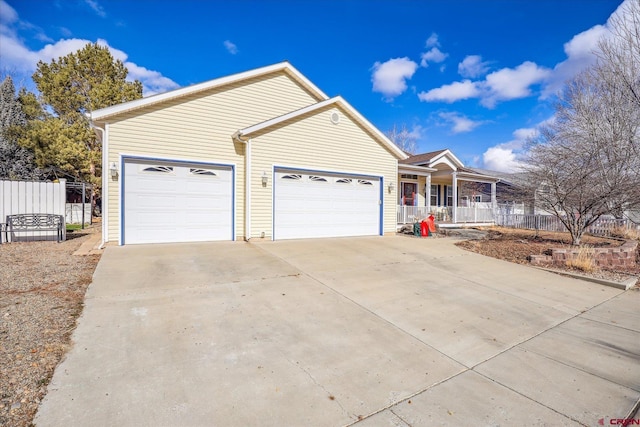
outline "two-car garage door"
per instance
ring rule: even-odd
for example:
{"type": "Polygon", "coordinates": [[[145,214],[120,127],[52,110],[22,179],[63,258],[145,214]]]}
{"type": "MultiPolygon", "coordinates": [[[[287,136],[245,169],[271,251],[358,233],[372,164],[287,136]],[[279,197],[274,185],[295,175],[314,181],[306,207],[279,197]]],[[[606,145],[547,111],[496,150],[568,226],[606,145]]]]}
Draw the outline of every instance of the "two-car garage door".
{"type": "Polygon", "coordinates": [[[123,239],[125,244],[140,243],[191,242],[198,241],[233,240],[233,169],[229,166],[221,166],[129,159],[125,161],[123,183],[124,191],[123,210],[124,214],[123,239]]]}
{"type": "Polygon", "coordinates": [[[274,239],[285,239],[377,235],[381,234],[381,217],[382,207],[380,178],[371,176],[316,172],[291,169],[287,170],[276,170],[274,178],[274,239]]]}
{"type": "MultiPolygon", "coordinates": [[[[123,191],[122,244],[234,240],[234,172],[233,167],[207,164],[128,159],[124,162],[123,191]]],[[[276,169],[273,184],[273,239],[284,239],[377,235],[381,234],[381,182],[379,177],[288,169],[276,169]]]]}

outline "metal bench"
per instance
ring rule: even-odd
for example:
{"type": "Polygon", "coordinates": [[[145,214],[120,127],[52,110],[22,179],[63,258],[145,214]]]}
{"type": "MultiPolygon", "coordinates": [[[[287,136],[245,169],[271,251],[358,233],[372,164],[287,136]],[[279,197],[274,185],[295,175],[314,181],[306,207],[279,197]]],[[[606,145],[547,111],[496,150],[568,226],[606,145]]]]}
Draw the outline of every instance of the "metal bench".
{"type": "Polygon", "coordinates": [[[27,232],[56,231],[57,242],[64,240],[64,231],[65,223],[63,215],[47,214],[39,214],[16,214],[7,216],[6,229],[6,234],[22,233],[27,232]]]}

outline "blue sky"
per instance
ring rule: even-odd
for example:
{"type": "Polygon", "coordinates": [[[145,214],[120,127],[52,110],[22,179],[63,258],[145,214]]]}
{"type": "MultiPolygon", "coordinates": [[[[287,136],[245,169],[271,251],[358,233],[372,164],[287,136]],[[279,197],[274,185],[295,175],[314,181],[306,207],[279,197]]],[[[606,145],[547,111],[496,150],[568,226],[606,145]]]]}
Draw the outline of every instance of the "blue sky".
{"type": "Polygon", "coordinates": [[[597,40],[607,33],[607,21],[623,2],[619,0],[314,0],[233,0],[217,1],[195,0],[0,0],[0,73],[13,75],[15,82],[33,89],[31,76],[39,59],[47,62],[96,41],[110,47],[113,55],[127,64],[131,77],[141,80],[148,95],[287,60],[329,96],[341,95],[383,132],[403,123],[419,139],[419,152],[450,148],[466,165],[505,171],[514,169],[524,141],[537,126],[553,117],[550,101],[563,82],[593,62],[597,40]]]}

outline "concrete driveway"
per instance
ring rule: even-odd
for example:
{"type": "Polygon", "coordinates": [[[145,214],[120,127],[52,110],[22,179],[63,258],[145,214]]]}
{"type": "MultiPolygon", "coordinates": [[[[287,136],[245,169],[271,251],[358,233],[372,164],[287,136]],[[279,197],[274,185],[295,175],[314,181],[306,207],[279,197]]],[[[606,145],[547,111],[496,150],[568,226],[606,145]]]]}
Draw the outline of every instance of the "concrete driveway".
{"type": "Polygon", "coordinates": [[[597,425],[600,419],[626,418],[640,397],[640,292],[619,290],[489,258],[457,249],[450,238],[417,239],[397,237],[242,243],[214,243],[107,247],[87,293],[84,312],[73,337],[75,344],[57,370],[34,422],[39,426],[252,426],[334,426],[531,425],[597,425]]]}

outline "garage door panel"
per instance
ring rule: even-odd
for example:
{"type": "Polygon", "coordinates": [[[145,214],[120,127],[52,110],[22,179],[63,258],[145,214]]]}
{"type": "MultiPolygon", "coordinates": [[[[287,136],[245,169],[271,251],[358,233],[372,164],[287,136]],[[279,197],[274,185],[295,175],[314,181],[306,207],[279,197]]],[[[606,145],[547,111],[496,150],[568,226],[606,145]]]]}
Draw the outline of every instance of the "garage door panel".
{"type": "Polygon", "coordinates": [[[380,233],[380,178],[359,177],[351,175],[314,173],[299,171],[276,171],[275,177],[274,216],[274,238],[279,239],[376,235],[380,233]],[[287,177],[296,177],[288,180],[287,177]]]}
{"type": "Polygon", "coordinates": [[[132,207],[138,209],[173,209],[177,202],[178,197],[164,194],[156,194],[152,195],[146,194],[141,194],[134,200],[132,200],[132,207]]]}
{"type": "Polygon", "coordinates": [[[145,161],[125,161],[124,199],[124,243],[152,243],[227,240],[233,239],[232,200],[233,171],[230,167],[163,162],[159,164],[145,161]]]}

